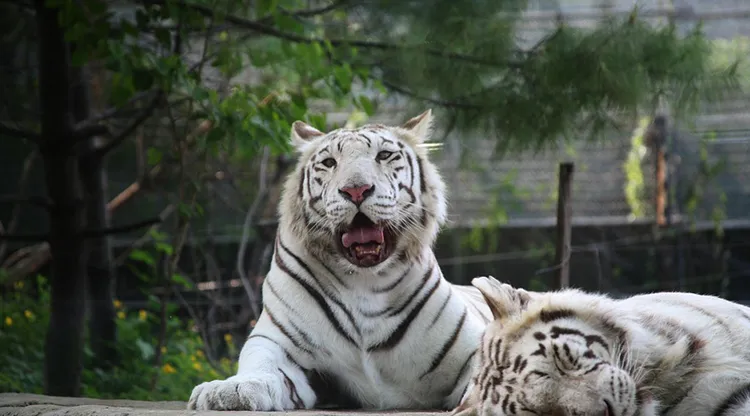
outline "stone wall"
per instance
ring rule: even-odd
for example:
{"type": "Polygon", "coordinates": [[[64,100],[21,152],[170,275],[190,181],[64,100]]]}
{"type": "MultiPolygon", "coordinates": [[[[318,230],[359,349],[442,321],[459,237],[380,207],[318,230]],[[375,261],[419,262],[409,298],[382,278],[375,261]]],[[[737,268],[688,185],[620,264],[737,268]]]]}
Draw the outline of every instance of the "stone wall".
{"type": "MultiPolygon", "coordinates": [[[[31,394],[3,393],[0,396],[0,416],[126,416],[133,415],[156,416],[181,416],[185,415],[206,416],[235,416],[239,415],[268,416],[277,416],[281,414],[288,416],[313,416],[344,415],[356,413],[377,415],[385,413],[325,411],[276,412],[247,412],[205,411],[199,412],[186,410],[186,402],[156,402],[121,400],[107,400],[80,398],[55,397],[31,394]]],[[[442,413],[434,412],[397,412],[401,416],[436,416],[442,413]]],[[[395,412],[386,412],[391,415],[395,412]]]]}

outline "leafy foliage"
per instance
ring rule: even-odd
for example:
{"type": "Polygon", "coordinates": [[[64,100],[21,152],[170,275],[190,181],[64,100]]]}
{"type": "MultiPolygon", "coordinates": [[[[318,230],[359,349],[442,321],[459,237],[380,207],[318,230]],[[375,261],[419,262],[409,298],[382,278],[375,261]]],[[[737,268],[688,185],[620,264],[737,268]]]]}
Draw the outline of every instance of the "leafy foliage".
{"type": "MultiPolygon", "coordinates": [[[[192,322],[172,318],[168,323],[169,340],[162,348],[161,366],[153,367],[153,360],[157,343],[154,334],[159,325],[156,306],[136,310],[125,307],[121,301],[115,300],[119,338],[117,349],[122,358],[121,366],[105,371],[94,366],[95,361],[90,350],[85,350],[85,367],[82,379],[83,396],[110,399],[123,398],[139,400],[187,400],[194,385],[204,381],[226,376],[235,372],[238,351],[230,335],[224,336],[228,349],[227,356],[212,364],[206,357],[201,338],[190,329],[192,322]],[[156,377],[157,382],[151,390],[148,381],[156,377]]],[[[49,315],[47,307],[49,296],[47,280],[39,275],[33,285],[17,283],[14,290],[4,296],[0,320],[0,364],[4,370],[0,374],[0,392],[43,393],[43,346],[49,315]]],[[[171,309],[177,309],[177,304],[171,304],[171,309]]]]}
{"type": "MultiPolygon", "coordinates": [[[[519,12],[525,5],[523,1],[467,2],[450,6],[435,0],[428,8],[421,2],[418,10],[399,18],[404,30],[385,34],[382,28],[390,15],[393,2],[381,1],[381,12],[367,10],[380,18],[367,19],[361,33],[373,32],[408,45],[416,45],[406,52],[396,49],[385,49],[376,53],[359,55],[360,65],[379,65],[379,77],[385,85],[451,109],[458,127],[482,132],[499,140],[498,147],[508,150],[541,147],[561,135],[573,141],[585,133],[594,138],[601,130],[620,123],[622,118],[645,106],[650,111],[656,98],[666,98],[677,110],[690,110],[709,94],[718,94],[737,84],[736,63],[737,54],[726,55],[720,66],[711,63],[713,45],[701,34],[700,27],[683,37],[673,25],[655,26],[639,19],[635,13],[624,18],[605,18],[592,29],[580,29],[563,24],[530,47],[520,48],[514,40],[514,30],[521,19],[519,12]]],[[[407,13],[411,6],[403,5],[398,12],[407,13]]]]}
{"type": "Polygon", "coordinates": [[[628,153],[626,161],[622,164],[626,179],[625,188],[625,197],[631,211],[630,214],[633,218],[641,219],[648,215],[653,215],[653,207],[649,206],[650,200],[646,191],[646,185],[644,180],[643,163],[648,150],[645,143],[644,137],[651,121],[651,117],[642,117],[631,137],[631,147],[628,153]]]}
{"type": "Polygon", "coordinates": [[[561,135],[575,140],[585,132],[591,137],[660,97],[668,99],[677,109],[692,109],[704,95],[721,91],[737,83],[734,60],[724,59],[721,68],[711,64],[712,46],[702,35],[699,28],[683,37],[673,25],[655,26],[639,19],[635,13],[628,17],[603,19],[594,29],[580,29],[563,24],[530,47],[519,47],[515,34],[525,0],[455,2],[436,0],[425,2],[378,1],[329,3],[292,0],[255,2],[252,8],[237,0],[186,1],[158,0],[144,1],[132,21],[115,15],[101,0],[86,0],[84,8],[59,0],[50,0],[50,4],[62,7],[67,37],[78,45],[77,62],[102,58],[115,73],[112,95],[115,104],[121,104],[138,92],[158,87],[196,103],[189,117],[215,120],[217,128],[208,136],[211,143],[232,136],[256,150],[264,143],[281,152],[286,149],[286,133],[293,119],[307,119],[319,128],[325,127],[325,117],[308,114],[310,102],[320,100],[355,106],[372,115],[377,105],[359,89],[401,92],[447,109],[459,128],[480,131],[498,138],[498,147],[509,150],[544,146],[561,135]],[[195,67],[181,61],[173,52],[180,41],[185,54],[197,54],[223,76],[237,76],[251,65],[258,81],[235,86],[223,97],[195,67]],[[203,46],[189,45],[196,33],[210,33],[203,46]]]}

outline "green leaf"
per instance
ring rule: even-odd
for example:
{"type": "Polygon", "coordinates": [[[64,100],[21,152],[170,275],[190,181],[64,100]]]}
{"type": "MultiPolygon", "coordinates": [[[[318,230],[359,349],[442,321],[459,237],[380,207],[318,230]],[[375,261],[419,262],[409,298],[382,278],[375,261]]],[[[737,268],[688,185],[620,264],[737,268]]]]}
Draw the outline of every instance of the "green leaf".
{"type": "Polygon", "coordinates": [[[352,81],[353,80],[352,73],[348,68],[344,67],[335,67],[333,70],[333,74],[337,85],[341,90],[343,94],[347,94],[350,90],[352,81]]]}
{"type": "Polygon", "coordinates": [[[149,309],[156,311],[160,309],[161,305],[161,300],[156,295],[150,294],[146,297],[148,297],[148,301],[149,309]]]}
{"type": "Polygon", "coordinates": [[[153,358],[155,354],[155,348],[150,344],[146,342],[139,338],[134,341],[139,350],[142,358],[145,362],[153,358]]]}
{"type": "Polygon", "coordinates": [[[154,30],[154,34],[157,40],[160,42],[162,46],[168,49],[171,49],[171,44],[172,38],[170,30],[162,27],[159,27],[154,30]]]}
{"type": "Polygon", "coordinates": [[[121,106],[126,103],[133,94],[133,88],[129,78],[124,80],[121,76],[119,81],[116,80],[119,74],[113,74],[113,83],[110,94],[110,98],[114,106],[121,106]]]}
{"type": "Polygon", "coordinates": [[[376,107],[374,103],[367,97],[363,95],[359,97],[359,103],[363,111],[369,116],[373,116],[375,113],[376,107]]]}
{"type": "Polygon", "coordinates": [[[129,258],[136,261],[139,261],[152,266],[155,266],[155,261],[153,257],[147,251],[136,249],[130,252],[129,258]]]}
{"type": "Polygon", "coordinates": [[[226,133],[223,129],[216,127],[215,127],[207,133],[206,137],[206,141],[209,143],[213,143],[221,141],[225,137],[226,133]]]}
{"type": "Polygon", "coordinates": [[[135,14],[136,24],[140,30],[145,30],[148,26],[151,20],[148,15],[144,10],[140,9],[136,9],[135,14]]]}
{"type": "Polygon", "coordinates": [[[89,58],[89,51],[83,47],[74,48],[71,56],[71,65],[78,67],[84,66],[88,62],[89,58]]]}
{"type": "Polygon", "coordinates": [[[300,34],[303,30],[302,26],[294,17],[284,14],[279,13],[274,15],[275,25],[278,29],[283,31],[300,34]]]}
{"type": "Polygon", "coordinates": [[[193,284],[184,276],[180,274],[174,274],[172,277],[172,282],[180,285],[186,289],[191,289],[193,288],[193,284]]]}
{"type": "Polygon", "coordinates": [[[153,74],[149,71],[141,69],[135,69],[132,74],[133,85],[137,91],[144,91],[149,89],[154,85],[154,79],[153,74]]]}
{"type": "Polygon", "coordinates": [[[255,4],[256,6],[256,16],[259,18],[265,17],[270,14],[274,11],[277,5],[277,0],[256,0],[255,4]]]}
{"type": "Polygon", "coordinates": [[[155,242],[155,247],[158,251],[170,256],[174,253],[174,251],[173,247],[169,244],[162,242],[155,242]]]}
{"type": "Polygon", "coordinates": [[[163,153],[158,149],[154,148],[148,148],[147,153],[147,158],[148,164],[152,165],[156,165],[160,163],[163,157],[163,153]]]}
{"type": "Polygon", "coordinates": [[[120,19],[120,27],[123,32],[124,33],[128,35],[134,37],[136,37],[140,34],[139,29],[128,20],[122,19],[120,19]]]}
{"type": "Polygon", "coordinates": [[[166,232],[160,231],[156,229],[153,229],[149,230],[149,235],[156,241],[163,241],[168,240],[169,236],[166,232]]]}

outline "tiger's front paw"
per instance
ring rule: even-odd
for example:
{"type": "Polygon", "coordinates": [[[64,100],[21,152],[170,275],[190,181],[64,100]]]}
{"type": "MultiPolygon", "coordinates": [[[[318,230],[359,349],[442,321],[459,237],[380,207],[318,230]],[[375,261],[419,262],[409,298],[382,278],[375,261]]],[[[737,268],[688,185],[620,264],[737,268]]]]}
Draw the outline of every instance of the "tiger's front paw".
{"type": "Polygon", "coordinates": [[[202,383],[194,388],[188,403],[188,410],[236,410],[259,411],[278,411],[310,408],[315,400],[314,394],[307,384],[305,379],[299,387],[288,377],[283,376],[279,377],[273,374],[267,374],[262,376],[234,377],[224,380],[216,380],[202,383]]]}

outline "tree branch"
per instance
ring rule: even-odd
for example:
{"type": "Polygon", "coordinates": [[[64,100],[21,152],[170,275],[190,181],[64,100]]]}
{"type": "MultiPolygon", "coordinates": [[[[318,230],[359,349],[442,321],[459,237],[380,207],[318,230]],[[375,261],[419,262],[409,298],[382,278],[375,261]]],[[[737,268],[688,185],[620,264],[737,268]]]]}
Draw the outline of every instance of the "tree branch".
{"type": "Polygon", "coordinates": [[[283,13],[293,17],[313,17],[319,15],[324,14],[346,5],[348,2],[348,0],[340,0],[327,6],[316,8],[297,10],[292,11],[290,10],[283,10],[283,13]]]}
{"type": "Polygon", "coordinates": [[[371,77],[371,79],[379,81],[387,88],[391,90],[402,94],[412,98],[434,104],[443,107],[456,109],[456,108],[468,110],[475,110],[482,109],[482,106],[474,104],[443,100],[422,96],[405,88],[392,83],[384,79],[375,77],[371,77]]]}
{"type": "MultiPolygon", "coordinates": [[[[420,50],[429,55],[446,59],[458,60],[470,63],[488,66],[515,67],[519,65],[511,62],[500,62],[463,54],[449,52],[442,50],[425,48],[421,45],[414,45],[410,46],[381,42],[347,39],[327,39],[303,36],[279,30],[263,23],[226,14],[222,19],[240,28],[253,31],[264,35],[271,36],[294,43],[313,44],[318,44],[325,47],[329,45],[336,47],[346,46],[380,50],[402,51],[415,50],[420,50]]],[[[193,10],[207,17],[214,17],[216,12],[208,7],[189,3],[183,0],[171,0],[169,4],[193,10]]],[[[168,0],[139,0],[145,6],[154,5],[165,6],[168,0]]]]}
{"type": "Polygon", "coordinates": [[[122,265],[133,250],[139,248],[153,238],[151,232],[157,230],[162,222],[166,219],[176,210],[176,206],[174,204],[170,204],[160,213],[159,217],[162,221],[149,227],[149,230],[144,235],[139,238],[123,251],[113,262],[117,265],[122,265]]]}
{"type": "Polygon", "coordinates": [[[0,123],[0,136],[4,136],[12,138],[21,139],[25,139],[30,140],[37,143],[41,140],[41,135],[35,132],[28,131],[8,126],[4,123],[0,123]]]}
{"type": "Polygon", "coordinates": [[[49,239],[49,234],[0,234],[0,241],[19,242],[43,242],[49,239]]]}
{"type": "Polygon", "coordinates": [[[269,151],[267,145],[264,149],[260,164],[259,179],[259,190],[252,205],[247,212],[245,217],[240,245],[238,249],[237,258],[236,269],[249,300],[250,307],[254,315],[253,319],[258,319],[260,312],[258,308],[256,296],[246,272],[244,264],[245,256],[253,221],[261,205],[261,201],[265,201],[267,192],[267,182],[269,151]]]}
{"type": "Polygon", "coordinates": [[[112,118],[123,112],[123,108],[129,107],[142,100],[154,92],[152,90],[138,92],[125,104],[119,108],[116,107],[108,109],[76,125],[77,130],[84,128],[88,125],[94,125],[110,118],[112,118]]]}
{"type": "Polygon", "coordinates": [[[116,234],[120,234],[137,230],[142,228],[149,227],[162,222],[161,218],[157,217],[122,226],[110,227],[104,229],[92,230],[85,230],[82,234],[83,238],[93,238],[116,234]]]}
{"type": "Polygon", "coordinates": [[[48,198],[40,196],[32,196],[10,195],[2,195],[0,198],[0,204],[6,203],[23,204],[27,204],[39,207],[45,209],[50,209],[53,204],[48,198]]]}
{"type": "Polygon", "coordinates": [[[115,136],[110,139],[106,144],[96,150],[97,154],[102,157],[117,147],[139,127],[143,123],[150,117],[159,105],[164,95],[163,91],[157,90],[151,100],[143,109],[138,116],[135,117],[128,126],[115,136]]]}
{"type": "MultiPolygon", "coordinates": [[[[161,222],[161,218],[153,218],[150,219],[122,226],[110,227],[104,229],[92,230],[84,230],[81,234],[81,238],[95,238],[115,234],[119,234],[128,232],[151,226],[161,222]]],[[[38,242],[47,241],[49,238],[49,234],[0,234],[0,241],[33,242],[38,242]]]]}
{"type": "Polygon", "coordinates": [[[83,125],[76,126],[74,134],[76,139],[81,141],[89,139],[95,136],[109,136],[110,132],[108,127],[102,124],[82,124],[83,125]]]}
{"type": "Polygon", "coordinates": [[[26,10],[29,11],[33,11],[33,4],[30,3],[17,0],[2,0],[0,3],[7,4],[14,6],[16,6],[20,9],[26,10]]]}
{"type": "MultiPolygon", "coordinates": [[[[22,248],[12,253],[0,266],[8,272],[9,277],[6,281],[6,284],[15,282],[38,270],[48,262],[51,256],[49,244],[43,241],[42,243],[22,248]]],[[[107,209],[111,212],[117,209],[138,193],[141,188],[141,178],[122,191],[107,204],[107,209]]],[[[187,143],[194,143],[196,138],[201,135],[206,133],[212,129],[213,123],[208,120],[204,120],[194,131],[190,133],[186,139],[187,143]]],[[[155,165],[148,174],[148,180],[152,180],[158,176],[163,170],[163,165],[155,165]]]]}
{"type": "MultiPolygon", "coordinates": [[[[25,193],[33,166],[39,155],[38,149],[34,149],[25,159],[18,184],[18,190],[21,194],[25,193]]],[[[21,204],[16,204],[12,210],[10,221],[2,232],[11,234],[15,232],[17,226],[20,218],[21,210],[21,204]]],[[[7,248],[7,244],[3,243],[0,246],[0,259],[4,259],[7,248]]]]}

